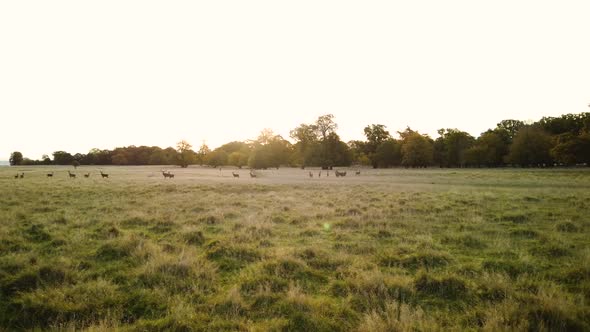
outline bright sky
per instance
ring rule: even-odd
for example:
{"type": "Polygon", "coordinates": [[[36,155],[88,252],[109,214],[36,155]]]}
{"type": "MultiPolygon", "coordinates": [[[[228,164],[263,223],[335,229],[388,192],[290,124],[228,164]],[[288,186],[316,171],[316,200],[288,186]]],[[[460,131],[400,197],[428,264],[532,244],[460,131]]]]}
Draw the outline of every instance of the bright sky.
{"type": "Polygon", "coordinates": [[[233,140],[253,139],[266,126],[287,138],[289,130],[302,123],[311,123],[321,114],[334,113],[342,140],[362,139],[364,126],[374,123],[385,124],[391,132],[409,127],[436,136],[436,128],[460,128],[476,136],[503,119],[537,120],[541,117],[589,111],[590,93],[590,1],[499,0],[361,1],[145,1],[0,1],[0,159],[7,159],[12,151],[18,150],[31,159],[58,150],[87,153],[89,149],[133,145],[171,146],[185,138],[197,148],[204,139],[211,148],[233,140]]]}

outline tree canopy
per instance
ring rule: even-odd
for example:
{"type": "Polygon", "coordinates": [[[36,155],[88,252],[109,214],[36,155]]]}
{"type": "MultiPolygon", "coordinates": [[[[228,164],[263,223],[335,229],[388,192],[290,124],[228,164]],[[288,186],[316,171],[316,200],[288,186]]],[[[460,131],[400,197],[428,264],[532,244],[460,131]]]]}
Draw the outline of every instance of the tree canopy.
{"type": "Polygon", "coordinates": [[[87,154],[58,150],[52,153],[53,160],[46,154],[39,160],[26,159],[21,152],[15,151],[10,155],[10,165],[176,165],[183,167],[196,164],[214,167],[225,166],[263,168],[287,166],[306,167],[310,166],[326,168],[337,166],[364,165],[375,167],[499,167],[508,166],[531,167],[545,167],[557,165],[590,165],[590,112],[577,114],[567,114],[557,117],[544,117],[534,123],[511,119],[503,120],[477,137],[455,128],[445,128],[438,131],[439,136],[435,140],[408,127],[403,131],[397,131],[397,137],[393,136],[384,124],[372,124],[364,126],[363,133],[366,139],[343,142],[337,132],[338,125],[333,114],[320,115],[313,123],[303,123],[290,130],[289,136],[293,143],[267,128],[263,129],[257,137],[251,140],[227,142],[212,151],[204,142],[196,153],[188,141],[180,140],[175,147],[137,146],[118,147],[112,150],[104,149],[91,149],[87,154]]]}

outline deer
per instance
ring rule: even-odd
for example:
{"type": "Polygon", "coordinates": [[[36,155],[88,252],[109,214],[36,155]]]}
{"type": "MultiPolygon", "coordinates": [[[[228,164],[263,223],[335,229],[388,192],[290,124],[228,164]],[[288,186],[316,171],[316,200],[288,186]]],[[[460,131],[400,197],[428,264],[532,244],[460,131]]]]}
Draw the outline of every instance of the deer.
{"type": "Polygon", "coordinates": [[[239,173],[232,172],[233,177],[235,178],[239,178],[239,173]]]}
{"type": "Polygon", "coordinates": [[[318,178],[322,177],[321,176],[321,169],[318,173],[318,178]]]}
{"type": "Polygon", "coordinates": [[[24,172],[20,174],[20,177],[21,179],[24,178],[24,172]]]}
{"type": "Polygon", "coordinates": [[[249,173],[251,178],[255,178],[258,176],[252,171],[254,170],[250,170],[250,172],[249,173]]]}
{"type": "Polygon", "coordinates": [[[68,170],[69,178],[76,178],[76,174],[74,173],[72,173],[69,171],[68,170]]]}
{"type": "Polygon", "coordinates": [[[341,177],[342,175],[342,177],[346,176],[347,172],[346,171],[340,172],[336,170],[335,171],[336,177],[341,177]]]}
{"type": "Polygon", "coordinates": [[[355,171],[355,175],[357,176],[361,174],[361,170],[359,169],[355,171]]]}
{"type": "Polygon", "coordinates": [[[167,173],[168,177],[169,178],[174,178],[174,174],[170,172],[167,173]]]}
{"type": "Polygon", "coordinates": [[[47,173],[46,176],[49,177],[53,177],[54,172],[52,171],[51,173],[47,173]]]}
{"type": "Polygon", "coordinates": [[[308,177],[313,178],[313,174],[310,170],[309,175],[310,176],[308,177]]]}
{"type": "Polygon", "coordinates": [[[165,177],[163,178],[168,178],[169,175],[170,174],[165,171],[161,171],[163,176],[165,177]]]}
{"type": "Polygon", "coordinates": [[[91,173],[88,173],[84,174],[85,179],[86,178],[89,178],[90,174],[91,173]]]}
{"type": "Polygon", "coordinates": [[[109,174],[104,173],[101,171],[100,170],[101,177],[104,178],[108,178],[109,176],[109,174]]]}
{"type": "Polygon", "coordinates": [[[16,179],[20,178],[19,177],[19,174],[18,173],[13,177],[16,179]]]}

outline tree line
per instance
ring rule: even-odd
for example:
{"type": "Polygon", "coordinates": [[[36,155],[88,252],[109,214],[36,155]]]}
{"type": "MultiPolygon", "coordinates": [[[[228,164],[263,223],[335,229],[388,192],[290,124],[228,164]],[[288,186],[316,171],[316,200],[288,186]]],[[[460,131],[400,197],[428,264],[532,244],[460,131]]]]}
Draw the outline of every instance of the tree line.
{"type": "Polygon", "coordinates": [[[305,167],[310,166],[327,169],[337,166],[364,165],[376,168],[399,167],[421,168],[426,167],[502,167],[506,166],[535,167],[590,165],[590,112],[576,114],[566,114],[559,117],[544,117],[537,122],[531,123],[511,119],[502,121],[476,138],[466,132],[456,129],[440,129],[436,139],[409,128],[397,132],[398,138],[393,137],[384,124],[371,124],[364,128],[365,140],[356,140],[344,143],[336,132],[338,127],[332,114],[321,115],[314,123],[301,124],[290,131],[291,142],[269,129],[264,129],[256,139],[230,142],[212,150],[204,142],[196,152],[189,142],[182,140],[174,147],[162,148],[155,146],[137,146],[119,147],[112,150],[91,149],[87,154],[77,153],[73,155],[65,151],[54,151],[52,157],[45,155],[39,160],[26,159],[18,150],[12,153],[9,160],[11,165],[175,165],[183,167],[196,164],[215,167],[224,166],[248,167],[258,169],[285,166],[305,167]]]}

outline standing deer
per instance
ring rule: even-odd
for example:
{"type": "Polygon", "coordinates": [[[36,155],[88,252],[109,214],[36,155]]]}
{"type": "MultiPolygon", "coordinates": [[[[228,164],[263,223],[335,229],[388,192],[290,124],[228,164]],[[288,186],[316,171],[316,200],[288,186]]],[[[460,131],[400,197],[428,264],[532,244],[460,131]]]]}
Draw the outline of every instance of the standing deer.
{"type": "Polygon", "coordinates": [[[255,178],[258,176],[252,171],[254,170],[250,170],[250,174],[249,172],[251,178],[255,178]]]}
{"type": "Polygon", "coordinates": [[[72,173],[69,171],[68,170],[69,178],[76,178],[76,174],[74,173],[72,173]]]}
{"type": "Polygon", "coordinates": [[[84,174],[85,179],[86,178],[89,178],[90,174],[91,173],[88,173],[84,174]]]}
{"type": "Polygon", "coordinates": [[[336,170],[335,171],[336,177],[341,177],[342,175],[342,177],[346,176],[347,172],[346,171],[340,172],[336,170]]]}
{"type": "Polygon", "coordinates": [[[109,174],[104,173],[101,171],[100,170],[101,177],[104,178],[108,178],[109,176],[109,174]]]}
{"type": "Polygon", "coordinates": [[[361,174],[361,173],[360,169],[359,169],[355,171],[355,175],[357,176],[361,174]]]}
{"type": "Polygon", "coordinates": [[[20,174],[20,177],[21,179],[24,178],[24,172],[20,174]]]}
{"type": "Polygon", "coordinates": [[[50,173],[45,174],[48,176],[46,177],[53,177],[54,172],[53,171],[50,173]]]}
{"type": "Polygon", "coordinates": [[[19,177],[19,174],[18,173],[13,177],[16,179],[20,178],[19,177]]]}
{"type": "Polygon", "coordinates": [[[233,177],[235,178],[239,178],[239,173],[232,172],[233,177]]]}

